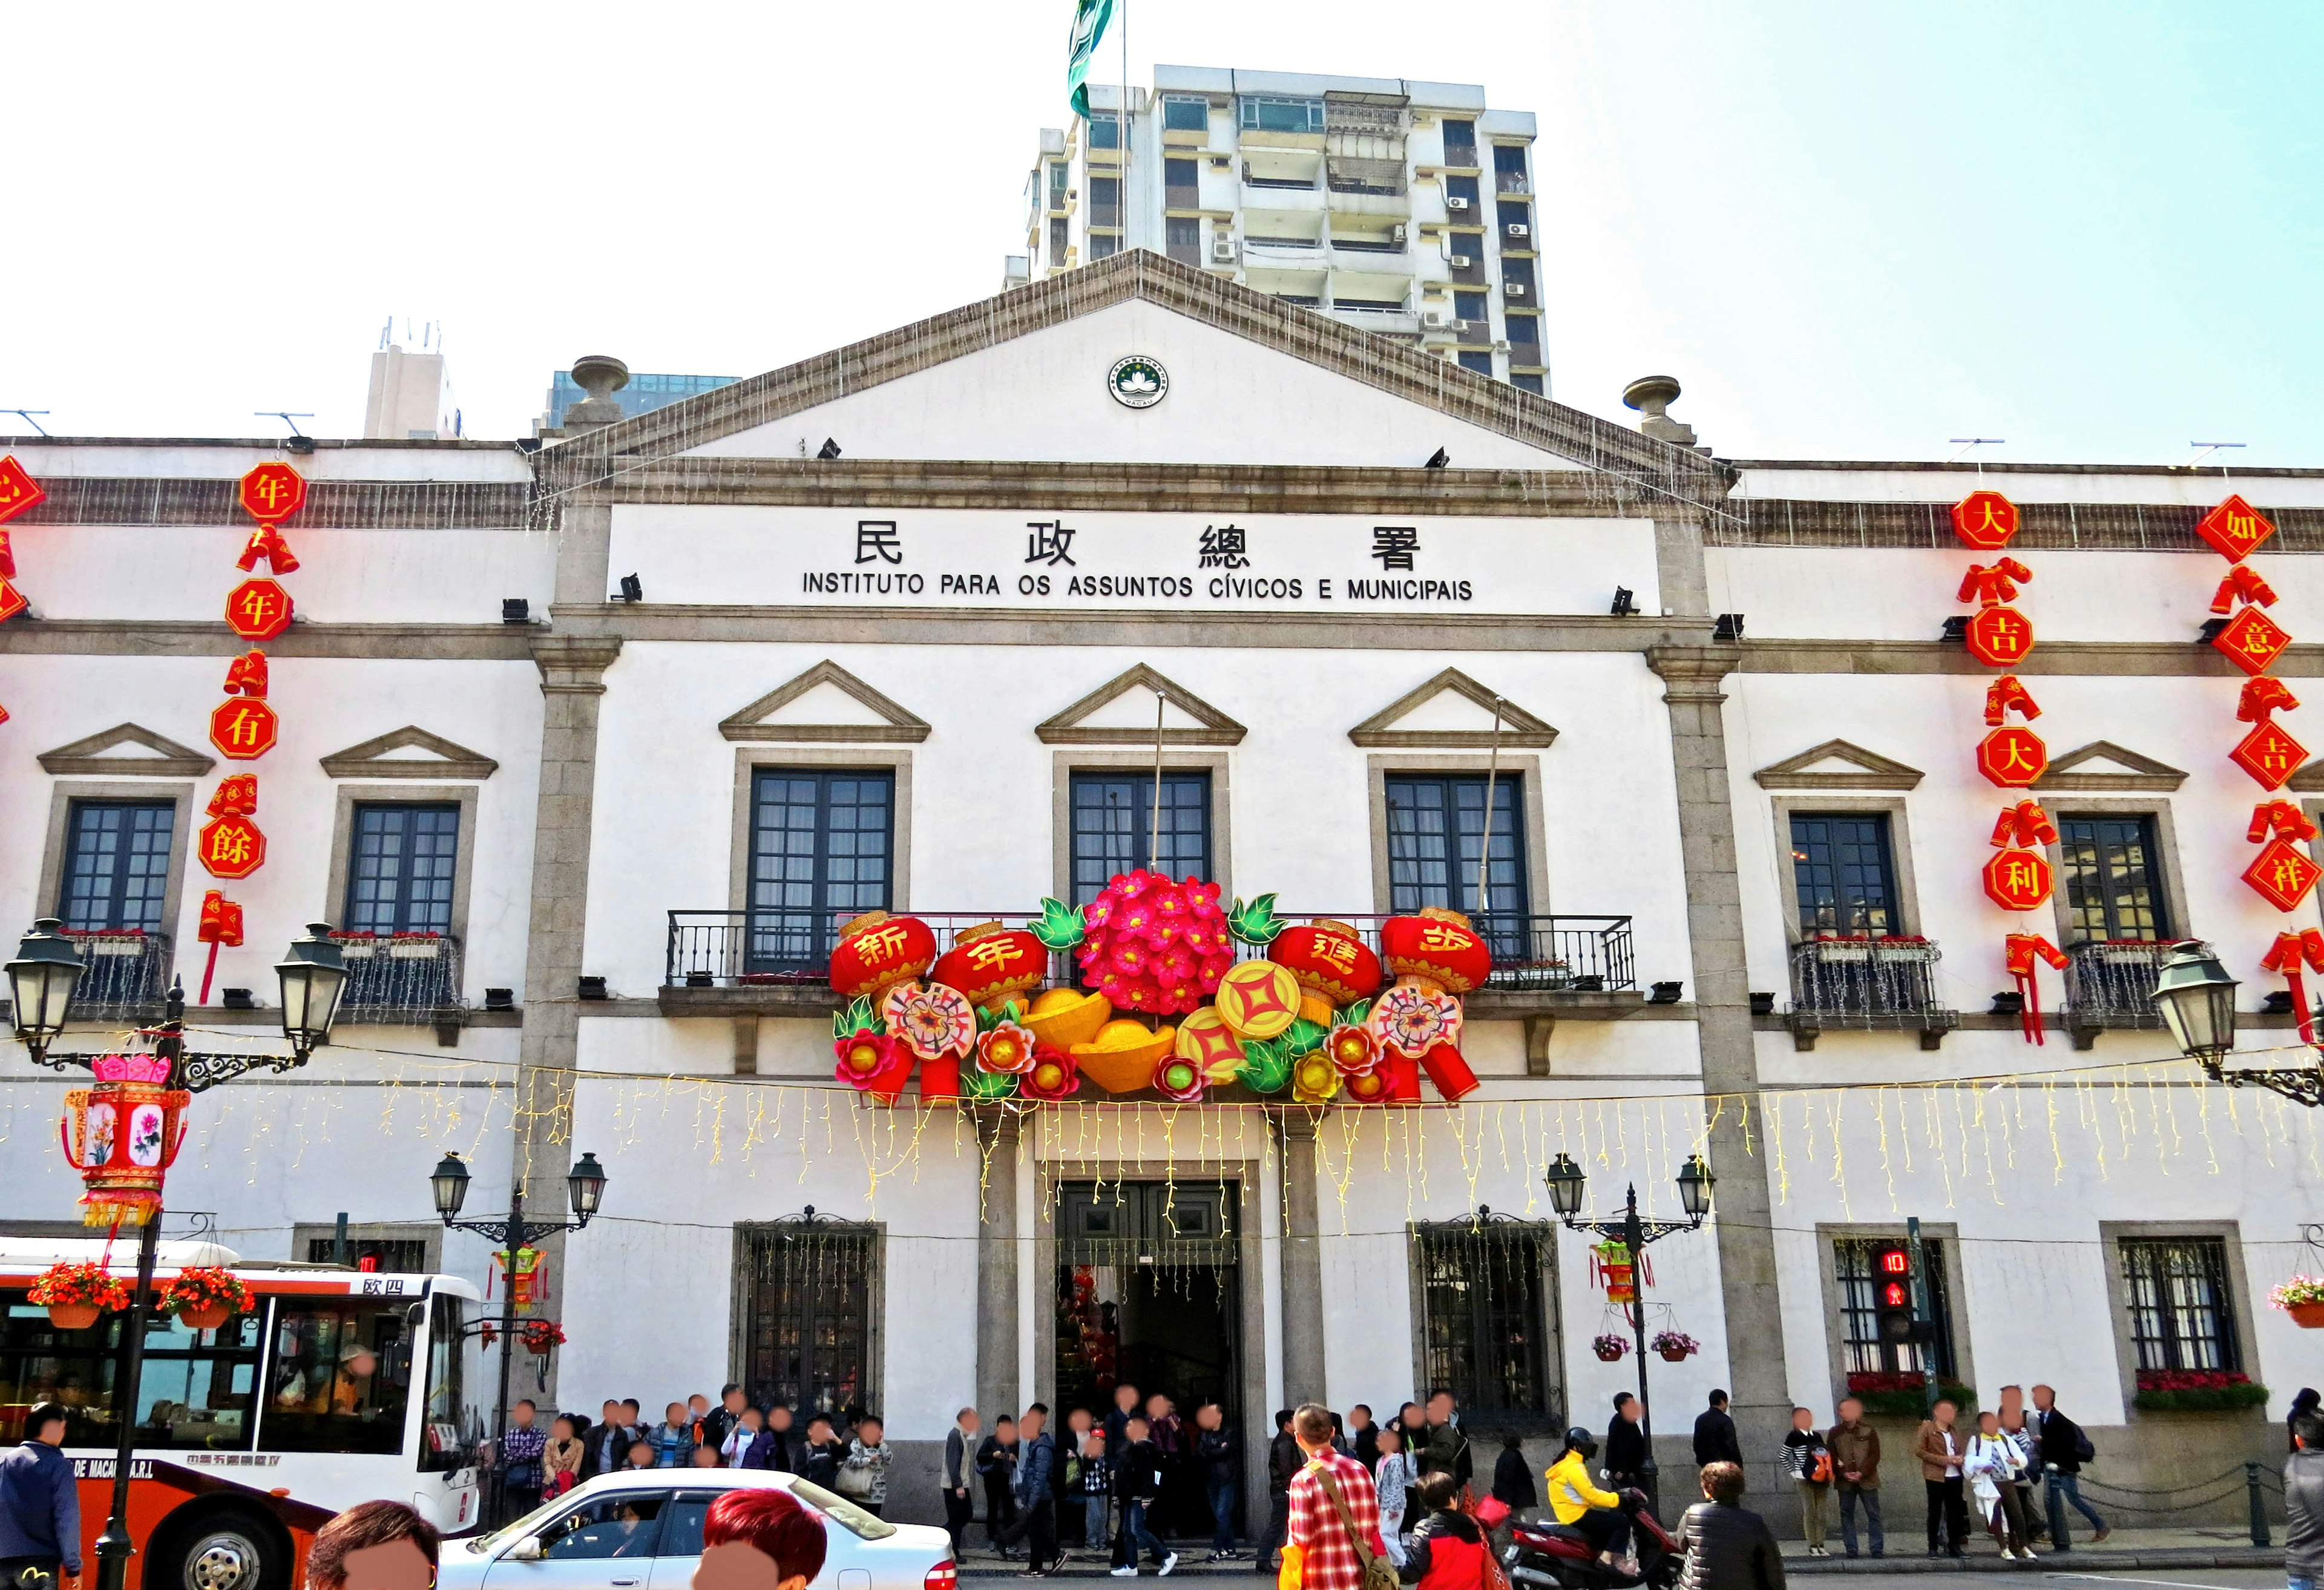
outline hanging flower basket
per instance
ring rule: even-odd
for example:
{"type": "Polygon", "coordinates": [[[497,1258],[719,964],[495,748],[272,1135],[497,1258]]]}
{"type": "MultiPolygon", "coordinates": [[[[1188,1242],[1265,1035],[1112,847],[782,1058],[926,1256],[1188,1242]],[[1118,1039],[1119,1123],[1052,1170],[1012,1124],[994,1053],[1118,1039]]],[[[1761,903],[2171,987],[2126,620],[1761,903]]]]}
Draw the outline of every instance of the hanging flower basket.
{"type": "Polygon", "coordinates": [[[52,1324],[61,1329],[85,1329],[95,1324],[102,1312],[125,1310],[130,1304],[130,1287],[99,1265],[86,1261],[56,1264],[38,1276],[27,1294],[30,1302],[48,1309],[52,1324]]]}
{"type": "Polygon", "coordinates": [[[2304,1328],[2324,1328],[2324,1279],[2296,1273],[2292,1279],[2273,1288],[2270,1298],[2271,1306],[2285,1311],[2296,1324],[2304,1328]]]}
{"type": "Polygon", "coordinates": [[[545,1356],[567,1339],[559,1324],[553,1321],[533,1319],[524,1322],[519,1333],[523,1347],[535,1355],[545,1356]]]}
{"type": "Polygon", "coordinates": [[[158,1305],[163,1315],[174,1315],[193,1330],[216,1329],[249,1307],[250,1295],[246,1287],[230,1271],[217,1266],[197,1266],[185,1269],[161,1288],[158,1305]]]}
{"type": "Polygon", "coordinates": [[[1700,1345],[1694,1338],[1682,1332],[1665,1330],[1653,1337],[1649,1345],[1665,1362],[1679,1363],[1700,1351],[1700,1345]]]}
{"type": "Polygon", "coordinates": [[[1609,1363],[1618,1361],[1628,1354],[1630,1345],[1627,1339],[1616,1335],[1608,1334],[1596,1337],[1592,1342],[1593,1352],[1600,1360],[1609,1363]]]}

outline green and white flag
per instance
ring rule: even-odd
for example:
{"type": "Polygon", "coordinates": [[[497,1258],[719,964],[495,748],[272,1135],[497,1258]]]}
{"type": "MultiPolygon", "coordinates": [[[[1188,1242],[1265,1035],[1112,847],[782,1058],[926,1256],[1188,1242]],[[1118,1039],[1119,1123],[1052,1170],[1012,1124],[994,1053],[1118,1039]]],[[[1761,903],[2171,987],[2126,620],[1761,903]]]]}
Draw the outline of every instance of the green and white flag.
{"type": "Polygon", "coordinates": [[[1075,114],[1085,120],[1089,118],[1087,79],[1095,51],[1113,14],[1115,0],[1077,0],[1070,35],[1067,84],[1070,102],[1075,114]]]}

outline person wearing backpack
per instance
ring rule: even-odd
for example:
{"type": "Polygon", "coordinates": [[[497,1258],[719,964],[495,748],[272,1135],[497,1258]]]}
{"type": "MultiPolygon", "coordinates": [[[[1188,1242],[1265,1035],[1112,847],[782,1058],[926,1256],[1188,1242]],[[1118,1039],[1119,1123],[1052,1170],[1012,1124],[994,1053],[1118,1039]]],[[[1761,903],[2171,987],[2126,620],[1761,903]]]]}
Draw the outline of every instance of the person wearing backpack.
{"type": "Polygon", "coordinates": [[[1163,1484],[1163,1461],[1161,1452],[1150,1438],[1148,1422],[1141,1414],[1132,1413],[1124,1420],[1125,1447],[1113,1475],[1116,1500],[1122,1512],[1117,1535],[1118,1559],[1111,1576],[1138,1577],[1140,1548],[1149,1552],[1160,1576],[1168,1577],[1179,1560],[1151,1530],[1147,1522],[1148,1511],[1160,1499],[1163,1484]]]}
{"type": "Polygon", "coordinates": [[[2064,1499],[2092,1524],[2094,1543],[2105,1541],[2111,1533],[2110,1527],[2080,1494],[2079,1477],[2081,1466],[2096,1458],[2095,1449],[2082,1429],[2056,1407],[2055,1390],[2047,1384],[2035,1384],[2031,1390],[2035,1407],[2038,1456],[2046,1483],[2057,1487],[2064,1499]]]}
{"type": "Polygon", "coordinates": [[[1824,1436],[1815,1429],[1812,1412],[1805,1407],[1794,1407],[1792,1417],[1793,1427],[1785,1437],[1780,1460],[1782,1468],[1794,1483],[1802,1502],[1803,1536],[1810,1557],[1827,1557],[1826,1542],[1830,1530],[1834,1468],[1831,1450],[1824,1436]]]}

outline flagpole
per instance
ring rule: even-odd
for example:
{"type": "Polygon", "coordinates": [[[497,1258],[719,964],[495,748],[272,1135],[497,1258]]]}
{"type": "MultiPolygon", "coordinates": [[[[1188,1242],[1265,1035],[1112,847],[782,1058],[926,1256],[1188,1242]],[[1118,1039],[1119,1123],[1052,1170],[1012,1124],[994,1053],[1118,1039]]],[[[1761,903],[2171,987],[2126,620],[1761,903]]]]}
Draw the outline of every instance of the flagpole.
{"type": "Polygon", "coordinates": [[[1127,35],[1127,0],[1118,0],[1121,62],[1121,95],[1117,112],[1120,142],[1121,168],[1120,197],[1120,248],[1126,253],[1130,246],[1130,231],[1132,134],[1130,111],[1127,35]]]}

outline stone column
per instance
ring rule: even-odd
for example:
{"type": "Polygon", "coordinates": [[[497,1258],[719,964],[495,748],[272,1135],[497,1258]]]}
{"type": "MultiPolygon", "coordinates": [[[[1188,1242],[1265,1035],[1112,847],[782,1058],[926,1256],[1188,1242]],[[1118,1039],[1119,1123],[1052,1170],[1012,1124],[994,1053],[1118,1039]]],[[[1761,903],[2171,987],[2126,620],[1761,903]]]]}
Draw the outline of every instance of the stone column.
{"type": "MultiPolygon", "coordinates": [[[[530,903],[523,1023],[512,1133],[512,1173],[524,1187],[528,1214],[550,1218],[568,1209],[565,1173],[577,1153],[572,1139],[573,1073],[576,1064],[577,981],[581,970],[592,828],[598,716],[605,671],[620,652],[620,639],[547,635],[537,636],[532,646],[545,703],[530,903]]],[[[565,1238],[555,1236],[542,1245],[558,1296],[566,1295],[565,1238]]],[[[535,1395],[555,1406],[554,1357],[545,1393],[512,1385],[512,1395],[535,1395]]]]}
{"type": "Polygon", "coordinates": [[[1013,1415],[1020,1405],[1018,1194],[1019,1137],[1018,1117],[1002,1109],[979,1110],[976,1126],[984,1172],[978,1237],[975,1401],[988,1430],[1003,1411],[1013,1415]]]}
{"type": "MultiPolygon", "coordinates": [[[[1646,662],[1663,678],[1671,726],[1703,1087],[1711,1095],[1746,1095],[1756,1115],[1759,1081],[1749,1009],[1729,779],[1723,731],[1721,680],[1740,658],[1736,647],[1652,648],[1646,662]]],[[[1771,1201],[1764,1158],[1747,1152],[1743,1111],[1731,1097],[1711,1127],[1708,1153],[1718,1179],[1711,1234],[1718,1244],[1732,1406],[1746,1454],[1772,1451],[1788,1429],[1791,1404],[1784,1360],[1782,1319],[1771,1225],[1771,1201]]],[[[1672,1409],[1657,1422],[1663,1434],[1676,1437],[1698,1410],[1672,1409]]]]}
{"type": "Polygon", "coordinates": [[[1306,1402],[1325,1402],[1327,1395],[1323,1301],[1319,1225],[1317,1137],[1318,1116],[1307,1110],[1281,1110],[1268,1115],[1277,1136],[1280,1169],[1282,1300],[1282,1352],[1285,1405],[1294,1407],[1306,1402]]]}

